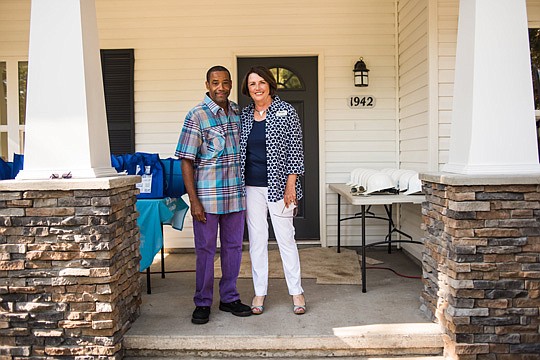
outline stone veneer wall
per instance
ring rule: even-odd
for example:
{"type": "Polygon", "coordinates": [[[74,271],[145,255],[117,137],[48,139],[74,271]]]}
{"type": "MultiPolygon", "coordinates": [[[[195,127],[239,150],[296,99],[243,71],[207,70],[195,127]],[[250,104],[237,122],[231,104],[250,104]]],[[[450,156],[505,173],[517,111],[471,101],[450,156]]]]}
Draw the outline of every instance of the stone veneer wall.
{"type": "Polygon", "coordinates": [[[540,176],[484,177],[468,177],[461,175],[422,174],[427,201],[423,205],[423,224],[426,235],[423,259],[423,274],[424,290],[422,298],[424,312],[439,322],[446,331],[445,353],[449,358],[464,360],[531,360],[540,358],[540,184],[540,176]]]}
{"type": "Polygon", "coordinates": [[[124,177],[87,180],[50,180],[38,182],[0,181],[0,358],[43,358],[114,359],[123,357],[121,343],[123,336],[140,312],[141,294],[137,217],[135,207],[138,177],[124,177]]]}

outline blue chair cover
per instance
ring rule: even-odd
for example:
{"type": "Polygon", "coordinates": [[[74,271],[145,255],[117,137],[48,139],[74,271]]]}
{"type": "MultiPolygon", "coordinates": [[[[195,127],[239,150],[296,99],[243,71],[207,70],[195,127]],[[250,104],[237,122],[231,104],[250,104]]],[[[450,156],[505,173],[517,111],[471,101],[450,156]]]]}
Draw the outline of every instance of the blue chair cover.
{"type": "Polygon", "coordinates": [[[181,160],[173,158],[167,158],[162,160],[164,168],[164,173],[166,185],[165,196],[176,198],[180,197],[186,193],[185,187],[182,176],[181,165],[181,160]]]}
{"type": "Polygon", "coordinates": [[[124,156],[111,154],[111,166],[115,168],[116,171],[120,173],[121,172],[125,170],[124,167],[124,156]]]}
{"type": "Polygon", "coordinates": [[[12,179],[12,163],[7,162],[0,158],[0,180],[3,180],[12,179]]]}

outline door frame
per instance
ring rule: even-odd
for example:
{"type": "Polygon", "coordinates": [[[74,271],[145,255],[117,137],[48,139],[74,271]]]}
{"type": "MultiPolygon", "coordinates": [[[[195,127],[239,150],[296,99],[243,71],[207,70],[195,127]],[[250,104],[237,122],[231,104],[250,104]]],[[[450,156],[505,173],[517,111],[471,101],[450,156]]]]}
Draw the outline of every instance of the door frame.
{"type": "MultiPolygon", "coordinates": [[[[233,57],[231,63],[231,77],[236,80],[238,73],[237,63],[238,58],[249,57],[291,57],[306,56],[317,57],[318,92],[318,111],[319,159],[319,227],[320,241],[302,241],[303,245],[313,244],[327,247],[327,198],[328,188],[326,182],[326,161],[325,132],[324,101],[325,97],[324,90],[324,54],[321,52],[313,52],[312,50],[300,51],[297,49],[294,51],[283,51],[251,52],[233,51],[233,57]]],[[[233,90],[231,93],[231,99],[236,102],[238,101],[234,87],[237,91],[241,85],[233,83],[233,90]]]]}

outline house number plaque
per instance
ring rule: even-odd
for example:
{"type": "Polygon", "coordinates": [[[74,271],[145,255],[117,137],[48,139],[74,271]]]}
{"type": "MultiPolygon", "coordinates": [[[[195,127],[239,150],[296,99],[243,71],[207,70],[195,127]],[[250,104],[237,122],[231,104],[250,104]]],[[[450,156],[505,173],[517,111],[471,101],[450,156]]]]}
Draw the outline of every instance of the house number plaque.
{"type": "Polygon", "coordinates": [[[370,95],[353,95],[348,98],[348,104],[349,108],[362,109],[370,108],[374,108],[376,102],[374,97],[370,95]]]}

